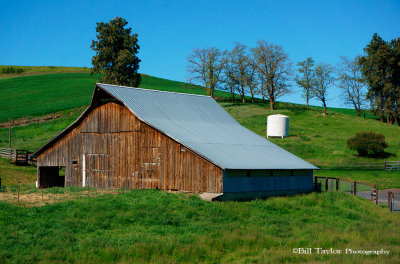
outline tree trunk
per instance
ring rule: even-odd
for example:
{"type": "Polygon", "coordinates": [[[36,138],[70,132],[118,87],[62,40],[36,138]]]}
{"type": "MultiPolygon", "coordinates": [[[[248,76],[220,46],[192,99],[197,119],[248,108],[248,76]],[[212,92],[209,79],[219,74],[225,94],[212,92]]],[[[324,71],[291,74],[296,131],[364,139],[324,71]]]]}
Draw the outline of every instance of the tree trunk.
{"type": "Polygon", "coordinates": [[[274,110],[274,102],[275,104],[274,99],[271,98],[270,101],[270,110],[274,110]]]}
{"type": "Polygon", "coordinates": [[[327,115],[327,107],[325,101],[323,101],[324,111],[324,115],[327,115]]]}
{"type": "Polygon", "coordinates": [[[360,110],[361,109],[356,109],[357,113],[357,116],[360,117],[360,113],[361,115],[360,110]]]}
{"type": "Polygon", "coordinates": [[[232,97],[232,104],[234,104],[234,99],[235,101],[234,95],[235,95],[233,90],[231,91],[232,97]]]}
{"type": "Polygon", "coordinates": [[[209,91],[209,95],[213,98],[214,98],[214,94],[213,91],[214,93],[213,89],[210,88],[209,91]]]}
{"type": "Polygon", "coordinates": [[[252,102],[254,105],[254,95],[252,93],[252,102]]]}

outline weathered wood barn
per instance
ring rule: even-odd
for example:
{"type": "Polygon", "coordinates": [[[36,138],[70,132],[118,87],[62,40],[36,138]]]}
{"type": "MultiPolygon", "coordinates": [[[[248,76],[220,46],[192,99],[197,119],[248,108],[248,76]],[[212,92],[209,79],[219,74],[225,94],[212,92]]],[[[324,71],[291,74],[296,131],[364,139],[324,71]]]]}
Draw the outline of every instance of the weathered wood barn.
{"type": "Polygon", "coordinates": [[[313,170],[317,168],[240,125],[217,103],[211,97],[110,85],[98,83],[95,87],[91,103],[76,121],[34,153],[37,158],[37,173],[38,187],[43,188],[55,186],[87,186],[111,188],[120,188],[178,190],[197,192],[223,193],[225,197],[249,197],[299,193],[311,191],[313,186],[313,170]],[[60,176],[59,169],[65,167],[65,176],[60,176]]]}

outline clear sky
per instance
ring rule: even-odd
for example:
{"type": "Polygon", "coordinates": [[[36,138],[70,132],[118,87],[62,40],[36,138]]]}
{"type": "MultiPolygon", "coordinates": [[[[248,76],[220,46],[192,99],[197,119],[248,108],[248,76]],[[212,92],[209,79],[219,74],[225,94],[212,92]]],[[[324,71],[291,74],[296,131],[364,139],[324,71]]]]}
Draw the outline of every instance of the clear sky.
{"type": "MultiPolygon", "coordinates": [[[[360,54],[375,32],[386,40],[400,37],[400,0],[384,1],[371,1],[367,0],[355,1],[323,1],[267,1],[220,1],[216,0],[204,1],[105,1],[101,0],[89,1],[58,0],[46,1],[2,1],[0,12],[0,65],[16,65],[91,66],[91,58],[94,54],[90,48],[91,42],[95,37],[96,22],[108,21],[117,16],[125,18],[134,32],[138,33],[140,49],[139,56],[142,61],[139,71],[154,76],[186,82],[187,76],[186,67],[187,63],[186,58],[193,48],[215,47],[222,49],[231,49],[234,42],[240,42],[253,47],[256,41],[262,39],[272,43],[281,45],[289,53],[292,64],[311,56],[318,62],[336,64],[342,55],[353,57],[360,54]]],[[[342,107],[337,90],[333,87],[328,98],[328,106],[342,107]]],[[[285,101],[304,103],[298,93],[279,99],[285,101]]],[[[311,102],[318,106],[318,101],[311,102]]]]}

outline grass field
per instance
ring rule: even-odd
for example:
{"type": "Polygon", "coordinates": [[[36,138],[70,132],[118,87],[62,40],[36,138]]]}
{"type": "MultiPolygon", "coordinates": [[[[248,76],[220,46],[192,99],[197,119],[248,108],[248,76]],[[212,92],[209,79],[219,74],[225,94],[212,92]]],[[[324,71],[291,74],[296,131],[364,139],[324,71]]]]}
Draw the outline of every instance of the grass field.
{"type": "Polygon", "coordinates": [[[9,203],[0,202],[0,263],[146,263],[150,262],[163,263],[279,263],[302,262],[357,263],[400,263],[400,240],[399,231],[400,219],[397,215],[388,213],[386,208],[380,208],[365,200],[342,193],[331,193],[313,194],[248,202],[235,202],[213,203],[205,202],[192,195],[174,194],[151,190],[138,190],[123,194],[99,196],[29,208],[15,206],[9,203]],[[319,255],[315,253],[308,255],[293,254],[293,248],[300,247],[369,250],[390,250],[389,256],[361,255],[319,255]]]}
{"type": "Polygon", "coordinates": [[[317,163],[330,162],[366,161],[387,160],[398,160],[400,156],[400,127],[378,122],[372,119],[355,117],[351,115],[334,112],[329,112],[328,116],[323,116],[319,110],[313,109],[306,109],[304,106],[284,103],[278,103],[278,109],[271,112],[266,104],[240,104],[232,105],[229,103],[223,103],[224,108],[240,123],[261,136],[265,136],[267,116],[271,114],[283,114],[290,117],[289,137],[284,139],[278,138],[270,138],[269,140],[300,157],[308,161],[317,163]],[[389,146],[386,150],[390,155],[382,159],[363,158],[356,156],[354,151],[349,150],[346,146],[346,142],[348,138],[353,136],[359,131],[372,131],[384,135],[389,146]]]}

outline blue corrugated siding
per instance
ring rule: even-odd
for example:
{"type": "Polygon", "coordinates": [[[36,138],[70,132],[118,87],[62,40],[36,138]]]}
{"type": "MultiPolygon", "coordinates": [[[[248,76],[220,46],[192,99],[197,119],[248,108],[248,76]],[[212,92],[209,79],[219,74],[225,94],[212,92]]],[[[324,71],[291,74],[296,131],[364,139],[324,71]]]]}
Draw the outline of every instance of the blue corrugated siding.
{"type": "Polygon", "coordinates": [[[224,171],[223,180],[223,193],[236,192],[252,192],[275,191],[288,191],[287,194],[292,194],[293,191],[300,192],[307,192],[313,190],[313,172],[314,171],[310,170],[306,173],[301,173],[301,175],[297,175],[296,171],[292,177],[289,172],[287,176],[283,175],[275,176],[270,176],[268,175],[263,177],[259,176],[253,177],[255,176],[246,177],[246,172],[244,169],[242,177],[238,176],[238,171],[234,172],[224,171]],[[231,175],[235,174],[235,176],[231,175]]]}

